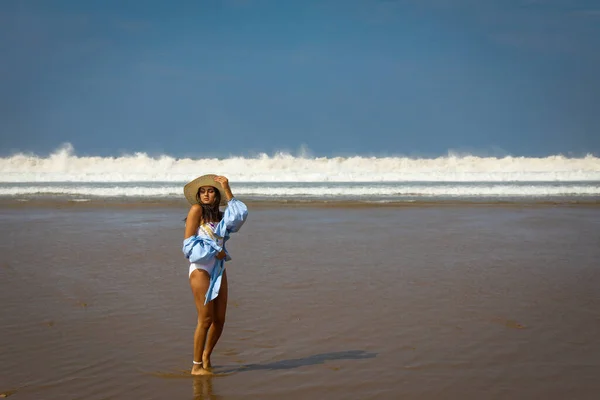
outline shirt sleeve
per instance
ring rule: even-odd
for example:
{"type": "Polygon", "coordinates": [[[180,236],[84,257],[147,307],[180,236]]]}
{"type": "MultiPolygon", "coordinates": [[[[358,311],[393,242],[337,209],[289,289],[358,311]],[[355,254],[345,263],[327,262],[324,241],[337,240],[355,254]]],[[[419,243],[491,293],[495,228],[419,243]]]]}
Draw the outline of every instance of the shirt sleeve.
{"type": "Polygon", "coordinates": [[[228,205],[224,212],[223,219],[226,228],[228,232],[237,232],[245,222],[248,214],[248,209],[246,205],[242,202],[236,199],[235,197],[228,201],[228,205]]]}
{"type": "Polygon", "coordinates": [[[223,250],[216,242],[210,239],[202,238],[195,236],[191,236],[183,241],[183,246],[182,250],[184,254],[189,260],[192,263],[206,263],[223,250]]]}

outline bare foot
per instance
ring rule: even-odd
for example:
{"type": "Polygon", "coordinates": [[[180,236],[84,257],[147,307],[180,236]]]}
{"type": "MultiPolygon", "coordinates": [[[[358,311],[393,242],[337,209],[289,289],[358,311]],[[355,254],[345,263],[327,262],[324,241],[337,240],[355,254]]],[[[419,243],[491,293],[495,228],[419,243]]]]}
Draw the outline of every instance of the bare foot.
{"type": "Polygon", "coordinates": [[[195,365],[192,367],[191,374],[194,375],[212,375],[213,373],[209,370],[205,369],[202,365],[195,365]]]}

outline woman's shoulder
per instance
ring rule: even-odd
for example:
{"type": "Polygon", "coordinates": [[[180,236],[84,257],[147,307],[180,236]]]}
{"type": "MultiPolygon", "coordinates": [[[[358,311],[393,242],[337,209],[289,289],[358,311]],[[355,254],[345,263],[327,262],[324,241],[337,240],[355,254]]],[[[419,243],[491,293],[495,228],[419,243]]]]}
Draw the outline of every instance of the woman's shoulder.
{"type": "Polygon", "coordinates": [[[201,215],[202,213],[202,207],[198,204],[192,204],[188,213],[188,217],[201,215]]]}

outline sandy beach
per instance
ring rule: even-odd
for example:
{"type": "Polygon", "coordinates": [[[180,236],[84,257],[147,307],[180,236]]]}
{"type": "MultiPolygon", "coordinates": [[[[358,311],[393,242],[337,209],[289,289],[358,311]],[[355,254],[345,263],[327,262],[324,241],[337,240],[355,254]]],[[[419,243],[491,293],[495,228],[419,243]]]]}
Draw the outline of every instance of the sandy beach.
{"type": "Polygon", "coordinates": [[[189,373],[196,316],[187,276],[187,260],[182,256],[183,220],[187,211],[184,204],[46,205],[31,203],[0,206],[0,393],[15,399],[239,399],[243,398],[282,399],[330,398],[336,399],[596,399],[600,388],[600,261],[600,209],[595,205],[514,204],[379,206],[351,206],[251,204],[247,224],[228,243],[233,260],[227,265],[230,289],[226,328],[213,357],[216,376],[192,378],[189,373]]]}

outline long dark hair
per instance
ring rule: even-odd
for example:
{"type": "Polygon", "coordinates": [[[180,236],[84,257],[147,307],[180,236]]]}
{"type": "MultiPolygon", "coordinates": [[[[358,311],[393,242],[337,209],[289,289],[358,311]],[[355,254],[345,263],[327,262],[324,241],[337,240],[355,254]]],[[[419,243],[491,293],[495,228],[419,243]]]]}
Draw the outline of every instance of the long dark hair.
{"type": "Polygon", "coordinates": [[[200,222],[219,222],[222,218],[222,214],[219,209],[219,205],[221,201],[221,196],[220,191],[216,188],[214,188],[215,192],[215,196],[214,200],[212,204],[205,204],[201,203],[200,198],[200,188],[198,188],[198,192],[196,194],[196,199],[198,203],[202,208],[202,214],[200,222]]]}

